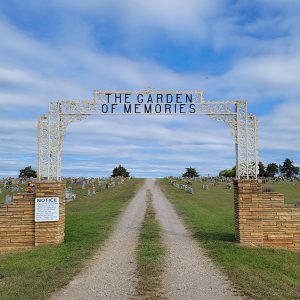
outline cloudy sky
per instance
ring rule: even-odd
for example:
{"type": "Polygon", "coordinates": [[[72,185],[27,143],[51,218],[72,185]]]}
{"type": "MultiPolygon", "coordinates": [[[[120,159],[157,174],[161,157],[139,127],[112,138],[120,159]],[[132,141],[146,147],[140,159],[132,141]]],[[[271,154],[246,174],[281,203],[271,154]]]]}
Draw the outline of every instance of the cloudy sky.
{"type": "MultiPolygon", "coordinates": [[[[164,90],[204,90],[206,100],[246,99],[249,103],[249,111],[259,117],[260,159],[264,162],[281,162],[288,156],[300,166],[300,1],[296,0],[126,0],[56,0],[48,1],[30,0],[26,1],[0,0],[0,176],[16,176],[20,168],[29,165],[36,167],[36,128],[38,116],[47,112],[49,101],[76,99],[90,99],[94,90],[138,90],[147,87],[164,90]]],[[[154,177],[179,174],[188,166],[195,166],[201,174],[216,174],[220,169],[232,167],[235,161],[234,145],[228,127],[204,116],[102,116],[71,125],[63,145],[63,176],[107,176],[115,165],[122,164],[135,176],[154,177]]]]}

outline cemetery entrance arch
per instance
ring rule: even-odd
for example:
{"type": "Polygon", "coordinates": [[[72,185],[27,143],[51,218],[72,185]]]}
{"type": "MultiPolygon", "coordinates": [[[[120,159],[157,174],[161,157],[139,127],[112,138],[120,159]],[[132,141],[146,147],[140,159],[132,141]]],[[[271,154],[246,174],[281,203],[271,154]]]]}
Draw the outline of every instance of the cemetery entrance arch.
{"type": "Polygon", "coordinates": [[[228,100],[226,101],[204,100],[203,91],[156,91],[150,90],[132,91],[95,91],[94,96],[92,100],[50,102],[48,114],[40,116],[38,123],[38,180],[61,180],[61,164],[62,142],[63,138],[70,123],[82,120],[92,115],[148,115],[175,115],[179,114],[190,115],[206,115],[213,119],[224,122],[228,125],[232,133],[236,148],[236,157],[237,179],[256,179],[258,171],[258,154],[257,121],[256,116],[248,113],[247,102],[243,100],[228,100]]]}

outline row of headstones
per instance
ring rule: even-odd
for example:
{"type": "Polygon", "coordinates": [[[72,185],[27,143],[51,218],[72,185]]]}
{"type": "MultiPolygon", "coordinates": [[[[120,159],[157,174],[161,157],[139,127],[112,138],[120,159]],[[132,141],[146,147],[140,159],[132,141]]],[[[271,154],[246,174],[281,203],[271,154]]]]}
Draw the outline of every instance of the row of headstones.
{"type": "MultiPolygon", "coordinates": [[[[114,178],[104,179],[105,178],[98,179],[92,178],[94,179],[87,179],[79,178],[81,179],[76,179],[76,183],[72,180],[70,181],[74,184],[81,184],[81,186],[82,190],[86,190],[86,194],[89,198],[90,197],[96,194],[96,192],[97,192],[111,188],[113,188],[124,183],[126,179],[122,177],[118,177],[114,178]],[[96,189],[96,185],[98,185],[98,189],[96,189]],[[89,188],[86,187],[89,186],[89,188]]],[[[76,199],[76,194],[73,193],[72,187],[68,187],[66,191],[66,201],[71,201],[75,199],[76,199]]]]}
{"type": "MultiPolygon", "coordinates": [[[[189,186],[187,185],[180,185],[176,183],[176,180],[173,180],[172,178],[169,180],[171,184],[172,184],[176,187],[182,189],[186,189],[184,188],[189,186]]],[[[208,181],[198,181],[203,183],[202,186],[202,190],[209,190],[209,186],[207,182],[208,181]]],[[[232,187],[232,182],[228,181],[226,181],[225,189],[231,189],[232,187]]],[[[218,186],[216,185],[220,184],[213,180],[210,181],[212,186],[218,186]]],[[[184,179],[183,178],[184,182],[190,183],[190,179],[189,181],[187,181],[184,179]]],[[[180,180],[182,180],[181,178],[180,180]]]]}
{"type": "Polygon", "coordinates": [[[269,183],[273,183],[273,184],[282,182],[285,183],[290,183],[291,185],[295,185],[300,182],[300,178],[291,178],[281,177],[271,178],[267,177],[263,177],[262,179],[262,183],[264,184],[269,183]]]}
{"type": "Polygon", "coordinates": [[[202,176],[202,177],[187,178],[179,177],[167,177],[167,179],[171,180],[182,181],[186,183],[187,184],[191,184],[192,182],[209,183],[207,182],[214,184],[212,185],[216,185],[219,183],[231,183],[233,180],[233,178],[219,177],[206,177],[202,176]]]}
{"type": "Polygon", "coordinates": [[[170,181],[170,182],[173,186],[177,188],[185,191],[191,194],[194,194],[193,188],[187,185],[183,184],[179,184],[175,181],[170,181]]]}
{"type": "MultiPolygon", "coordinates": [[[[118,178],[108,179],[97,179],[99,180],[93,179],[83,179],[82,182],[82,188],[85,189],[85,188],[88,183],[92,183],[93,184],[98,181],[98,184],[100,188],[100,190],[107,189],[124,183],[126,179],[117,177],[118,178]]],[[[22,184],[28,184],[28,182],[34,182],[37,180],[33,178],[28,179],[16,178],[18,179],[12,178],[8,178],[6,179],[1,179],[1,183],[3,184],[3,188],[6,189],[10,189],[11,192],[14,193],[20,192],[20,188],[19,185],[22,184]]],[[[76,195],[77,194],[73,193],[72,188],[68,188],[66,191],[66,195],[65,197],[66,201],[71,201],[75,199],[76,199],[76,195]]],[[[5,204],[13,204],[13,196],[11,195],[6,195],[5,200],[5,204]]],[[[96,190],[93,185],[92,189],[88,189],[87,191],[87,195],[90,196],[96,194],[96,190]]],[[[2,188],[0,188],[0,195],[3,194],[2,188]]]]}
{"type": "Polygon", "coordinates": [[[5,189],[14,188],[18,188],[19,185],[23,185],[28,183],[29,182],[36,182],[37,179],[35,178],[25,178],[27,179],[21,178],[14,178],[8,177],[10,178],[6,178],[0,179],[0,186],[1,186],[5,189]]]}
{"type": "Polygon", "coordinates": [[[83,190],[87,188],[88,185],[93,186],[98,185],[99,188],[100,186],[100,189],[107,189],[110,187],[114,187],[118,185],[123,184],[126,180],[125,178],[121,177],[114,177],[116,178],[102,179],[95,180],[89,181],[91,180],[86,180],[82,181],[81,185],[83,190]]]}
{"type": "MultiPolygon", "coordinates": [[[[20,191],[20,187],[18,186],[12,186],[10,187],[4,187],[4,189],[8,189],[12,192],[15,193],[16,191],[16,193],[20,191]]],[[[4,193],[3,192],[1,187],[0,190],[0,194],[4,193]]]]}

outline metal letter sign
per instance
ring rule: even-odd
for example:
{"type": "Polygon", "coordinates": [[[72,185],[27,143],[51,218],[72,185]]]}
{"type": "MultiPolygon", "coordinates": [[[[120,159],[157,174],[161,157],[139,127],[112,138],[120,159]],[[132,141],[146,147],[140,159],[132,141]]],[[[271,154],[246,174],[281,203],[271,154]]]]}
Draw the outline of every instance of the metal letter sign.
{"type": "Polygon", "coordinates": [[[228,125],[232,133],[236,147],[236,156],[237,178],[257,178],[258,170],[258,150],[257,127],[257,117],[248,113],[246,101],[239,101],[231,100],[227,101],[203,100],[203,91],[155,91],[150,89],[141,91],[94,91],[94,100],[74,101],[68,101],[50,102],[48,114],[40,116],[38,123],[38,178],[41,180],[61,180],[61,157],[62,139],[66,131],[68,125],[73,122],[85,119],[91,115],[124,115],[128,114],[133,115],[168,115],[183,114],[188,115],[193,114],[202,115],[206,115],[213,119],[224,122],[228,125]]]}

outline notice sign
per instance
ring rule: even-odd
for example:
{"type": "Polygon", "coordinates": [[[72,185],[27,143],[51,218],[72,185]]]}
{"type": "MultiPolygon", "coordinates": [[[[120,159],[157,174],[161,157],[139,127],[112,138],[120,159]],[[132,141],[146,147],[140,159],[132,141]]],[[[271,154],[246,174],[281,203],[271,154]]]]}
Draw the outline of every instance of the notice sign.
{"type": "Polygon", "coordinates": [[[41,198],[36,198],[35,201],[35,222],[45,222],[58,221],[59,219],[59,197],[45,197],[41,198]]]}

